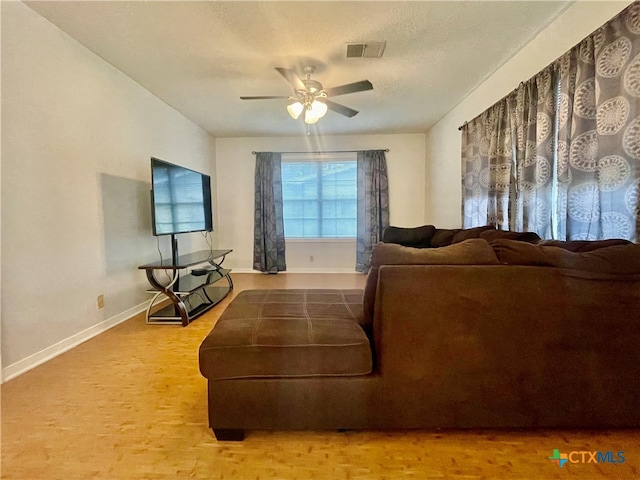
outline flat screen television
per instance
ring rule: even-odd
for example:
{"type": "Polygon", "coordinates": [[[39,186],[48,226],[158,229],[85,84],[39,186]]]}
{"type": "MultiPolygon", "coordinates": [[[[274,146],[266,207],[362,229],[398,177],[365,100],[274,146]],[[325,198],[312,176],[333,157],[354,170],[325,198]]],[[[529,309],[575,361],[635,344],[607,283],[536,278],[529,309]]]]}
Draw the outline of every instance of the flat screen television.
{"type": "Polygon", "coordinates": [[[211,183],[208,175],[152,157],[151,162],[152,186],[151,194],[153,234],[157,236],[194,232],[213,231],[211,195],[211,183]]]}

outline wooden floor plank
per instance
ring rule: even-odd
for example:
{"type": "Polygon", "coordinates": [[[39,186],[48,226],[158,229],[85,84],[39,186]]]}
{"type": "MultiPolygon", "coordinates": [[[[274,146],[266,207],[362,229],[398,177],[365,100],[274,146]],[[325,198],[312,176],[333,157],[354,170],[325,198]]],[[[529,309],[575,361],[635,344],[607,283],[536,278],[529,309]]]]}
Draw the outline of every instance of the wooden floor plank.
{"type": "MultiPolygon", "coordinates": [[[[555,430],[529,431],[284,432],[250,431],[243,443],[217,442],[207,425],[206,382],[198,372],[197,355],[199,344],[213,326],[229,299],[186,327],[167,325],[146,325],[142,316],[133,318],[9,382],[2,386],[2,479],[76,479],[302,479],[453,479],[457,480],[494,479],[561,479],[640,478],[640,430],[580,431],[555,430]],[[570,464],[560,468],[548,459],[555,448],[567,453],[574,450],[625,452],[623,464],[570,464]]],[[[235,293],[247,288],[362,288],[365,276],[358,274],[282,274],[276,275],[234,274],[235,293]]]]}

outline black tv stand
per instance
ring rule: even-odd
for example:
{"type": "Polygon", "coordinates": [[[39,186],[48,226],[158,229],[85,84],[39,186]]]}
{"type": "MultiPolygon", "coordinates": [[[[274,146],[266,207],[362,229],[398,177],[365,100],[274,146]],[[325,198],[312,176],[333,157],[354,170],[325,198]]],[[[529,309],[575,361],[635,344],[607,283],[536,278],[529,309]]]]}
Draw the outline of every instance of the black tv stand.
{"type": "Polygon", "coordinates": [[[173,258],[137,267],[146,271],[147,278],[153,289],[148,291],[155,294],[147,309],[146,318],[148,324],[179,324],[186,326],[196,318],[210,309],[226,297],[233,288],[233,284],[230,274],[231,270],[222,268],[222,264],[225,258],[232,250],[206,250],[178,256],[176,247],[173,258]],[[166,285],[162,285],[156,275],[161,270],[172,270],[171,281],[166,285]],[[167,297],[172,304],[152,313],[153,308],[162,297],[167,297]],[[206,264],[195,273],[180,275],[179,270],[187,269],[200,264],[206,264]],[[225,278],[227,284],[223,286],[212,286],[217,282],[225,278]]]}

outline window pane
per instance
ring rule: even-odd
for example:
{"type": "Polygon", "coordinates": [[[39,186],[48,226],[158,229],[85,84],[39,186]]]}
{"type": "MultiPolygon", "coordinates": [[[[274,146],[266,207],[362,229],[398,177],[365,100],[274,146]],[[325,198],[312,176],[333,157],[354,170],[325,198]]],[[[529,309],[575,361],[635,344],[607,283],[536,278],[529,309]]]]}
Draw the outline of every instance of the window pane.
{"type": "Polygon", "coordinates": [[[324,201],[322,205],[322,214],[323,218],[335,218],[337,214],[336,209],[336,202],[334,201],[324,201]]]}
{"type": "Polygon", "coordinates": [[[303,213],[302,217],[306,219],[310,218],[315,219],[319,218],[319,210],[318,206],[319,206],[317,201],[304,201],[303,204],[304,204],[303,213]]]}
{"type": "Polygon", "coordinates": [[[293,163],[288,163],[284,162],[282,165],[283,200],[292,199],[314,199],[318,196],[317,173],[317,164],[307,162],[293,163]]]}
{"type": "Polygon", "coordinates": [[[299,183],[283,183],[283,199],[303,199],[303,185],[299,183]]]}
{"type": "Polygon", "coordinates": [[[300,201],[293,200],[283,201],[283,214],[285,219],[289,218],[290,219],[303,218],[303,206],[304,202],[300,201]]]}
{"type": "Polygon", "coordinates": [[[299,219],[291,219],[284,217],[284,223],[285,237],[298,238],[303,238],[303,220],[299,219]]]}
{"type": "Polygon", "coordinates": [[[306,219],[302,221],[303,223],[303,231],[302,238],[317,238],[320,236],[318,220],[314,219],[308,220],[306,219]]]}
{"type": "Polygon", "coordinates": [[[337,236],[342,237],[356,237],[357,233],[357,226],[355,217],[350,219],[339,219],[335,222],[337,222],[337,232],[338,232],[337,236]]]}
{"type": "Polygon", "coordinates": [[[356,162],[324,162],[322,166],[322,188],[323,198],[327,199],[340,198],[351,198],[355,199],[357,195],[356,185],[357,179],[357,169],[356,162]]]}
{"type": "Polygon", "coordinates": [[[334,219],[323,219],[322,224],[322,228],[323,234],[324,236],[333,237],[338,237],[336,220],[334,219]]]}
{"type": "Polygon", "coordinates": [[[336,218],[351,218],[355,221],[357,214],[357,205],[355,200],[335,200],[331,201],[323,201],[323,217],[336,218]]]}
{"type": "Polygon", "coordinates": [[[318,190],[317,175],[312,178],[307,180],[301,185],[302,189],[302,194],[301,198],[308,199],[318,199],[318,190]]]}

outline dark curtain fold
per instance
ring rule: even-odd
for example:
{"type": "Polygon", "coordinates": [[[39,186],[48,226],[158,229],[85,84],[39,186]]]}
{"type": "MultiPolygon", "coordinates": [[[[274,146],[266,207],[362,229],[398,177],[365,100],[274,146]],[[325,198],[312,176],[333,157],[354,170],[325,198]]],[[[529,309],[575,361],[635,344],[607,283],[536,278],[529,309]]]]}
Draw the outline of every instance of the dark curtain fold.
{"type": "Polygon", "coordinates": [[[370,269],[372,247],[381,240],[383,231],[389,224],[389,202],[388,179],[385,151],[380,150],[362,151],[357,153],[357,222],[356,271],[366,273],[370,269]]]}
{"type": "Polygon", "coordinates": [[[282,181],[281,166],[281,154],[272,152],[258,152],[256,156],[255,177],[254,249],[253,264],[254,269],[262,272],[275,273],[286,270],[285,255],[285,244],[283,210],[282,181]]]}

